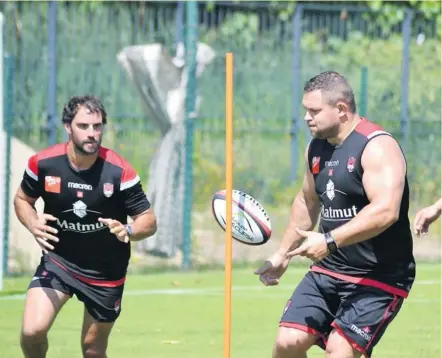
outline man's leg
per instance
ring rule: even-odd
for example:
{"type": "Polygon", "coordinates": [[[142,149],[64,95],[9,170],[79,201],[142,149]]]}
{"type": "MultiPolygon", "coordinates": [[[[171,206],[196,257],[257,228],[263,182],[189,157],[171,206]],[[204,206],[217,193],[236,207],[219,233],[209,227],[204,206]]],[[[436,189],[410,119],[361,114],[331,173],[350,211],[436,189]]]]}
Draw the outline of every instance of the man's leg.
{"type": "Polygon", "coordinates": [[[75,288],[75,293],[79,299],[85,305],[83,325],[81,339],[81,345],[84,358],[108,358],[106,353],[108,344],[108,340],[114,324],[121,312],[121,305],[124,285],[113,287],[99,287],[89,284],[83,282],[77,281],[75,288]]]}
{"type": "Polygon", "coordinates": [[[343,334],[339,330],[334,329],[329,336],[326,349],[326,358],[360,358],[362,355],[362,353],[353,347],[353,346],[343,334]]]}
{"type": "Polygon", "coordinates": [[[85,358],[107,358],[106,351],[107,351],[108,339],[114,324],[114,322],[99,322],[93,317],[91,315],[85,307],[84,314],[83,325],[82,332],[81,341],[83,356],[85,358]]]}
{"type": "Polygon", "coordinates": [[[374,346],[377,344],[391,322],[396,316],[403,302],[403,298],[383,291],[375,287],[359,286],[349,284],[349,293],[343,300],[336,314],[336,318],[332,325],[334,329],[330,336],[327,345],[327,358],[358,358],[362,356],[368,358],[371,356],[374,346]]]}
{"type": "Polygon", "coordinates": [[[307,356],[306,352],[311,346],[315,344],[318,338],[315,334],[311,334],[295,328],[279,327],[279,330],[276,342],[274,346],[273,353],[273,358],[306,358],[307,356]]]}
{"type": "Polygon", "coordinates": [[[298,285],[291,298],[286,305],[279,326],[279,330],[273,352],[273,358],[303,358],[307,357],[306,353],[310,347],[316,343],[324,349],[327,336],[331,329],[330,325],[334,318],[333,314],[339,305],[339,297],[334,291],[334,279],[327,276],[315,273],[309,272],[298,285]]]}
{"type": "Polygon", "coordinates": [[[58,277],[51,273],[46,271],[41,264],[33,277],[26,296],[22,327],[20,341],[23,354],[25,358],[42,358],[46,357],[48,346],[47,334],[62,306],[68,301],[71,296],[67,287],[60,281],[58,277]]]}

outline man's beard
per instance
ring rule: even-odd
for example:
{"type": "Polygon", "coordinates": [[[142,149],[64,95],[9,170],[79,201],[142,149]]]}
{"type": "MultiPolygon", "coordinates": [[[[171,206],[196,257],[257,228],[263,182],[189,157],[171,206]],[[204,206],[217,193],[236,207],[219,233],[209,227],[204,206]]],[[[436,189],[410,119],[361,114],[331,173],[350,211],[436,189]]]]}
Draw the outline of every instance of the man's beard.
{"type": "Polygon", "coordinates": [[[327,128],[327,129],[314,132],[311,132],[311,133],[314,138],[321,139],[325,139],[332,138],[336,137],[339,133],[339,127],[337,126],[335,127],[327,128]]]}
{"type": "Polygon", "coordinates": [[[91,140],[80,142],[76,141],[74,137],[72,137],[72,143],[73,141],[75,151],[83,155],[93,155],[97,153],[99,149],[101,142],[101,138],[97,141],[91,141],[91,140]],[[90,149],[85,149],[85,146],[89,143],[91,143],[96,144],[90,149]]]}

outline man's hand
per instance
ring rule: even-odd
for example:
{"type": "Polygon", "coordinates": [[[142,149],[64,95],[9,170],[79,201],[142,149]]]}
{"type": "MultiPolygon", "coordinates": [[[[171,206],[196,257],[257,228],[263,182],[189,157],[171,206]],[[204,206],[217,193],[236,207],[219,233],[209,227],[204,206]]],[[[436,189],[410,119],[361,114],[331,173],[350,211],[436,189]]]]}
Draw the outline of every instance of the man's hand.
{"type": "Polygon", "coordinates": [[[267,286],[271,286],[278,285],[281,277],[287,269],[290,259],[285,256],[287,255],[277,252],[267,259],[261,267],[255,271],[255,275],[256,274],[260,276],[260,280],[263,284],[267,286]]]}
{"type": "Polygon", "coordinates": [[[51,234],[57,234],[58,230],[48,225],[46,225],[48,221],[55,221],[58,219],[53,216],[45,213],[38,216],[38,219],[31,221],[30,227],[30,231],[35,238],[38,244],[41,248],[44,253],[48,253],[48,250],[52,250],[55,248],[47,241],[50,240],[57,242],[60,240],[55,236],[51,234]]]}
{"type": "Polygon", "coordinates": [[[119,241],[126,243],[130,242],[129,241],[129,236],[127,235],[127,231],[125,225],[124,225],[118,221],[113,219],[103,218],[99,218],[98,221],[104,224],[109,227],[111,233],[115,235],[119,241]]]}
{"type": "Polygon", "coordinates": [[[424,235],[428,233],[429,226],[438,219],[441,214],[440,206],[437,203],[420,210],[417,214],[414,221],[414,231],[417,236],[424,235]]]}
{"type": "Polygon", "coordinates": [[[306,257],[310,259],[314,262],[319,261],[326,257],[329,253],[325,238],[323,234],[316,232],[302,230],[298,228],[296,230],[298,234],[304,238],[304,242],[296,249],[287,253],[287,257],[300,256],[306,257]]]}

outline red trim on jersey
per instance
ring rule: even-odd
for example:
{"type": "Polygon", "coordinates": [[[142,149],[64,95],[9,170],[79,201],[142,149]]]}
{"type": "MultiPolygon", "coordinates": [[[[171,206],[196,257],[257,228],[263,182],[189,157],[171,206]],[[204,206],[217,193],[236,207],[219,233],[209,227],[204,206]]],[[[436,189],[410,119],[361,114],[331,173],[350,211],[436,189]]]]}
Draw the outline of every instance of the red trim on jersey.
{"type": "Polygon", "coordinates": [[[42,160],[54,157],[61,156],[67,154],[67,143],[60,143],[42,150],[38,153],[37,154],[38,160],[42,160]]]}
{"type": "Polygon", "coordinates": [[[331,325],[335,329],[337,333],[341,335],[353,348],[354,349],[360,352],[365,358],[369,358],[369,356],[366,351],[365,349],[360,346],[354,341],[348,337],[338,325],[334,322],[332,322],[331,325]]]}
{"type": "Polygon", "coordinates": [[[372,279],[352,276],[334,272],[315,265],[311,267],[311,271],[328,275],[332,277],[352,283],[367,286],[378,288],[393,295],[395,295],[406,298],[408,297],[408,292],[404,290],[386,284],[372,279]]]}
{"type": "Polygon", "coordinates": [[[379,130],[384,131],[384,129],[380,126],[370,121],[365,118],[361,118],[361,119],[360,123],[356,126],[355,131],[367,137],[368,136],[375,131],[379,130]]]}
{"type": "Polygon", "coordinates": [[[121,156],[110,149],[101,146],[99,153],[99,157],[110,163],[119,167],[123,169],[123,171],[121,179],[121,183],[129,182],[137,177],[137,174],[135,170],[129,162],[121,156]]]}
{"type": "Polygon", "coordinates": [[[116,287],[120,286],[124,284],[126,280],[126,276],[118,280],[114,281],[110,281],[94,279],[88,278],[81,275],[75,273],[70,270],[56,260],[50,257],[49,258],[50,260],[62,269],[67,272],[80,281],[81,281],[88,284],[99,287],[116,287]]]}
{"type": "Polygon", "coordinates": [[[36,153],[35,155],[31,156],[28,161],[28,168],[37,178],[38,176],[38,158],[36,153]]]}
{"type": "Polygon", "coordinates": [[[67,153],[67,144],[65,143],[60,143],[53,146],[46,148],[30,157],[28,161],[28,168],[34,175],[38,177],[38,162],[41,160],[47,159],[48,158],[55,157],[63,155],[67,153]]]}

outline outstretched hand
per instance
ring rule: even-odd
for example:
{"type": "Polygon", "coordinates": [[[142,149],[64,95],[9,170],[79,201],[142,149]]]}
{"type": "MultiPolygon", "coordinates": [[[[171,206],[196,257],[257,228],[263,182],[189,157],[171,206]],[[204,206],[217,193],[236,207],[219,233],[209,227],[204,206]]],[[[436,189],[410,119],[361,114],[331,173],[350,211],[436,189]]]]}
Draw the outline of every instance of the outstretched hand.
{"type": "Polygon", "coordinates": [[[265,261],[261,267],[257,269],[254,273],[259,276],[260,280],[263,284],[267,286],[271,286],[278,285],[281,277],[287,269],[290,259],[285,255],[279,252],[276,252],[265,261]]]}
{"type": "Polygon", "coordinates": [[[441,214],[440,206],[439,208],[437,203],[430,206],[424,208],[419,211],[416,215],[414,222],[414,232],[417,236],[424,235],[428,233],[429,226],[438,219],[441,214]]]}
{"type": "Polygon", "coordinates": [[[56,221],[57,218],[49,214],[44,213],[39,215],[37,219],[32,222],[31,225],[30,230],[43,252],[46,253],[50,250],[54,250],[54,247],[48,240],[55,242],[59,241],[58,237],[53,236],[58,233],[58,230],[48,225],[47,226],[48,221],[56,221]]]}
{"type": "Polygon", "coordinates": [[[98,218],[98,221],[104,224],[109,227],[111,233],[115,235],[119,241],[126,243],[130,242],[129,241],[129,236],[127,235],[127,231],[125,225],[116,220],[107,218],[98,218]]]}
{"type": "Polygon", "coordinates": [[[319,261],[326,257],[329,253],[327,245],[323,234],[316,232],[311,231],[307,231],[297,228],[296,227],[296,232],[304,239],[303,243],[296,249],[292,251],[288,252],[287,257],[299,256],[306,257],[310,259],[314,262],[319,261]]]}

